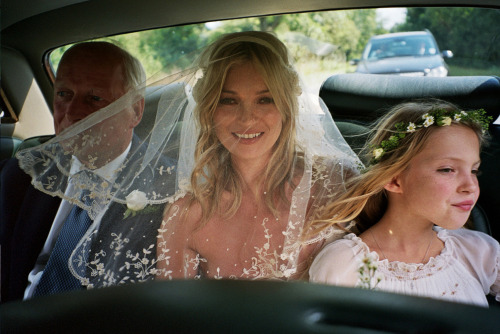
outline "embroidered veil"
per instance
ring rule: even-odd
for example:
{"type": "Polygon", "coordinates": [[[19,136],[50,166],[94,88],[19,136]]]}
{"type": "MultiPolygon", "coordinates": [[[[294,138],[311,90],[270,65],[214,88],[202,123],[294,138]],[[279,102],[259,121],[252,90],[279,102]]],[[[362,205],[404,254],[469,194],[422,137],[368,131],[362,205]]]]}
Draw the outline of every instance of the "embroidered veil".
{"type": "MultiPolygon", "coordinates": [[[[357,173],[361,163],[340,134],[329,112],[318,96],[309,92],[295,71],[284,44],[273,44],[276,38],[260,32],[230,34],[202,51],[191,67],[159,80],[152,78],[113,103],[75,124],[47,143],[19,152],[17,156],[23,169],[32,176],[34,186],[41,191],[63,198],[86,209],[94,222],[73,253],[68,264],[73,274],[89,288],[144,281],[152,279],[191,278],[294,279],[300,278],[313,257],[326,240],[340,236],[341,230],[328,230],[318,234],[308,233],[308,238],[303,238],[305,222],[319,213],[327,202],[334,200],[343,189],[345,178],[357,173]],[[279,138],[289,150],[281,160],[287,167],[272,175],[273,169],[263,171],[264,192],[254,200],[262,205],[254,212],[239,210],[249,203],[235,201],[232,192],[223,191],[218,199],[220,206],[204,219],[188,222],[192,212],[203,212],[199,193],[192,188],[211,189],[208,185],[215,171],[201,163],[207,154],[200,143],[204,131],[211,132],[216,125],[203,122],[199,107],[203,94],[201,87],[218,85],[207,81],[207,73],[232,56],[220,51],[250,44],[265,49],[265,54],[278,59],[279,65],[298,79],[291,86],[294,98],[292,105],[272,94],[279,109],[290,117],[290,134],[279,138]],[[119,119],[137,108],[144,97],[146,107],[141,122],[134,130],[134,138],[124,153],[107,144],[110,136],[119,136],[119,119]],[[111,178],[99,172],[101,166],[115,163],[111,178]],[[255,219],[250,228],[239,230],[237,219],[244,221],[255,219]],[[75,159],[85,161],[75,170],[75,159]],[[226,234],[228,227],[240,234],[226,234]],[[215,264],[211,259],[229,259],[215,264]],[[271,188],[268,180],[277,180],[271,188]],[[204,172],[193,175],[194,169],[204,172]],[[234,210],[228,209],[234,203],[234,210]]],[[[231,165],[230,153],[218,142],[213,145],[217,172],[231,165]]],[[[238,171],[232,171],[231,177],[238,180],[238,171]]],[[[270,93],[278,91],[268,83],[270,93]]]]}

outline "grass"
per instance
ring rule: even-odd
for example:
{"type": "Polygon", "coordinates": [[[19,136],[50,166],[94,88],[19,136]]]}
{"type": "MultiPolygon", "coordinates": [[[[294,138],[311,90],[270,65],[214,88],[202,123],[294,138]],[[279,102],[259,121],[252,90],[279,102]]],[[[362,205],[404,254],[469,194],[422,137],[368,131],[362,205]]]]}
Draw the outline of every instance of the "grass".
{"type": "Polygon", "coordinates": [[[294,63],[299,74],[304,81],[310,93],[319,94],[319,90],[323,82],[332,75],[336,74],[354,72],[356,67],[351,65],[344,60],[338,61],[330,59],[323,60],[312,60],[294,63]]]}
{"type": "Polygon", "coordinates": [[[481,75],[489,76],[493,75],[498,76],[500,76],[500,67],[496,66],[493,66],[489,68],[482,69],[474,68],[449,65],[449,76],[483,76],[481,75]]]}

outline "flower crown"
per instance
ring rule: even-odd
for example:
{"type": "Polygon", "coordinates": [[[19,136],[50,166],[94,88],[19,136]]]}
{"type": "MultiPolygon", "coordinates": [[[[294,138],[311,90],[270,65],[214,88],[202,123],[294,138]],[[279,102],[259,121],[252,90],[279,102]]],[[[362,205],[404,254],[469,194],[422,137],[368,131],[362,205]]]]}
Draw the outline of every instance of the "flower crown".
{"type": "Polygon", "coordinates": [[[426,128],[432,125],[443,126],[449,126],[453,122],[471,122],[481,125],[484,134],[488,129],[489,123],[492,119],[492,116],[487,116],[485,111],[483,109],[475,110],[467,112],[463,111],[449,111],[442,109],[436,109],[423,115],[421,120],[415,123],[411,122],[401,122],[394,125],[396,132],[387,139],[382,141],[379,145],[374,147],[372,153],[372,158],[369,165],[374,165],[380,161],[384,154],[397,148],[400,144],[400,140],[406,137],[406,134],[414,132],[421,128],[426,128]]]}

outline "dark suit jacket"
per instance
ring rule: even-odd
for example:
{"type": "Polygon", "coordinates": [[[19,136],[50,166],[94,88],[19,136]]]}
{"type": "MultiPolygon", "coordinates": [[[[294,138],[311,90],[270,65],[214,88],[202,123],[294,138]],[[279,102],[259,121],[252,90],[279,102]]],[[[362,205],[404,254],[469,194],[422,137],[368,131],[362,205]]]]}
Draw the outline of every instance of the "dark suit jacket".
{"type": "MultiPolygon", "coordinates": [[[[31,178],[19,167],[17,159],[12,158],[0,162],[0,234],[1,256],[1,302],[22,299],[28,282],[28,275],[33,268],[45,242],[61,202],[61,198],[48,195],[34,188],[31,184],[31,178]]],[[[155,231],[161,223],[161,215],[163,211],[163,206],[151,216],[141,215],[136,216],[139,221],[148,221],[148,224],[139,223],[140,230],[151,229],[155,231]]],[[[149,233],[151,240],[135,240],[135,247],[142,252],[143,242],[156,244],[156,233],[149,233]]],[[[105,235],[112,223],[103,217],[101,224],[102,230],[105,235]]],[[[118,223],[133,226],[136,220],[132,217],[118,223]]],[[[117,210],[126,211],[126,205],[114,204],[117,210]]],[[[139,141],[135,136],[132,142],[132,152],[135,148],[139,141]]],[[[166,163],[172,165],[175,161],[165,158],[166,163]]]]}
{"type": "Polygon", "coordinates": [[[1,170],[0,183],[0,234],[1,256],[1,301],[4,302],[18,299],[22,299],[27,284],[28,274],[33,268],[44,244],[61,202],[60,198],[50,196],[35,189],[31,184],[31,178],[19,167],[17,159],[13,158],[2,162],[0,166],[1,170]]]}

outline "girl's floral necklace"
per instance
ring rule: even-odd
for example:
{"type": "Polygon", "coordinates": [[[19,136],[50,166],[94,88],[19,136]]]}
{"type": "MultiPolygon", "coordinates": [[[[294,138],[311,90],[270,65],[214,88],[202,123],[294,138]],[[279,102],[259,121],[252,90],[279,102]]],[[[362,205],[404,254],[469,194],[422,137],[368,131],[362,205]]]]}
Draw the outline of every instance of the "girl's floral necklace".
{"type": "MultiPolygon", "coordinates": [[[[432,229],[431,230],[431,237],[425,253],[423,259],[422,257],[421,263],[423,264],[427,257],[433,240],[434,238],[434,233],[432,229]]],[[[389,260],[387,256],[384,253],[371,229],[369,231],[371,236],[381,253],[385,259],[389,260]]]]}

